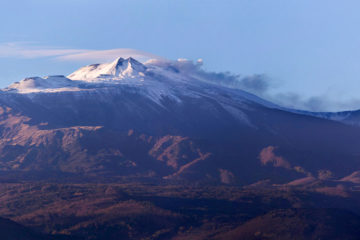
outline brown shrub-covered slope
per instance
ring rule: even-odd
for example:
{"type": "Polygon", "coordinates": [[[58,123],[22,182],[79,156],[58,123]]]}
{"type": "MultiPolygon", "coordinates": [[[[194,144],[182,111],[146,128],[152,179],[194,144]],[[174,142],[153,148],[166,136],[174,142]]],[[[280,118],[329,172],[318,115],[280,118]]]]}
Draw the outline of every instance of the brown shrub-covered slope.
{"type": "Polygon", "coordinates": [[[311,189],[305,190],[246,188],[218,186],[165,185],[141,184],[64,184],[29,183],[25,184],[0,184],[0,215],[24,225],[38,232],[64,239],[94,239],[98,240],[107,239],[208,239],[287,239],[357,239],[360,227],[359,213],[360,213],[358,192],[354,192],[347,196],[323,194],[311,189]]]}

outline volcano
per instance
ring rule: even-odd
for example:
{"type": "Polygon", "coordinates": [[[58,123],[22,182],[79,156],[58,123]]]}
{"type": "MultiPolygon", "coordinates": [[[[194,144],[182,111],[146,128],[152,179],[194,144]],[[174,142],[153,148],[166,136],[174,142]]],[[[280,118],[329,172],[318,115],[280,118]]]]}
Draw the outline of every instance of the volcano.
{"type": "Polygon", "coordinates": [[[221,84],[220,75],[211,74],[201,69],[199,65],[183,60],[174,61],[152,60],[142,63],[132,58],[117,58],[114,62],[85,66],[66,77],[62,75],[42,77],[31,77],[12,84],[0,91],[0,167],[2,178],[73,179],[85,179],[173,181],[188,181],[246,185],[266,181],[278,184],[297,183],[326,179],[341,180],[360,170],[360,127],[332,117],[337,113],[330,114],[310,113],[282,107],[260,98],[248,92],[221,84]]]}

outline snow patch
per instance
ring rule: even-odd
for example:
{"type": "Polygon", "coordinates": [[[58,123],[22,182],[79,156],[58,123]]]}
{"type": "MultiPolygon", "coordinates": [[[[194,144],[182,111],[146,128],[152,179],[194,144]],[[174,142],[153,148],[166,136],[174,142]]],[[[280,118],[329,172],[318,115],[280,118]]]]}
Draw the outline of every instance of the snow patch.
{"type": "Polygon", "coordinates": [[[53,76],[47,76],[43,78],[39,77],[33,77],[24,79],[19,82],[15,82],[2,91],[14,91],[18,93],[22,93],[43,92],[51,92],[72,91],[76,91],[80,90],[77,84],[72,81],[64,76],[60,75],[53,76]]]}

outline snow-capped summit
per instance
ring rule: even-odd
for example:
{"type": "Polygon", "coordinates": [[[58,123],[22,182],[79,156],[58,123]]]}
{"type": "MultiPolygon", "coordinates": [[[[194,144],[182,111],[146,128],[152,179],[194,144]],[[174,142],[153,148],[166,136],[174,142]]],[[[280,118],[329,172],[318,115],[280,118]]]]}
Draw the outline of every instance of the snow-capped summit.
{"type": "Polygon", "coordinates": [[[19,82],[15,82],[5,89],[7,91],[14,91],[18,93],[23,93],[40,92],[45,91],[50,92],[67,91],[71,91],[78,90],[77,85],[75,82],[69,79],[62,75],[54,75],[52,76],[47,76],[42,78],[40,77],[32,77],[23,79],[19,82]]]}
{"type": "MultiPolygon", "coordinates": [[[[146,62],[142,63],[130,57],[125,59],[121,57],[117,57],[114,61],[107,63],[89,65],[81,68],[66,77],[62,75],[57,75],[42,77],[30,77],[14,83],[2,90],[3,92],[23,94],[38,93],[71,92],[98,92],[103,90],[116,89],[120,91],[124,89],[135,91],[160,105],[163,98],[181,102],[184,97],[198,97],[205,96],[213,98],[218,102],[224,103],[229,101],[222,96],[228,95],[237,102],[253,102],[270,108],[274,108],[295,113],[329,119],[358,125],[359,121],[357,115],[352,112],[336,113],[315,113],[285,108],[272,103],[240,89],[235,89],[230,86],[224,85],[224,80],[221,75],[215,73],[207,72],[201,69],[202,60],[195,63],[185,59],[180,59],[176,61],[153,59],[146,62]]],[[[230,81],[235,81],[231,77],[230,81]]]]}
{"type": "Polygon", "coordinates": [[[139,78],[143,77],[146,70],[146,66],[131,57],[126,59],[121,57],[110,63],[98,64],[94,64],[83,67],[68,76],[69,79],[74,80],[78,80],[90,82],[97,82],[111,78],[113,80],[120,80],[126,78],[139,78]]]}
{"type": "MultiPolygon", "coordinates": [[[[67,77],[62,76],[34,77],[25,79],[0,91],[0,170],[52,170],[79,173],[103,174],[107,176],[151,176],[167,179],[194,180],[238,179],[239,183],[246,181],[250,183],[265,179],[270,179],[278,173],[283,175],[288,183],[300,177],[316,177],[322,171],[329,175],[344,177],[360,169],[358,158],[360,154],[358,139],[360,128],[310,116],[310,114],[282,108],[247,92],[221,83],[228,81],[239,81],[237,77],[201,70],[201,60],[197,63],[182,59],[176,61],[154,60],[141,63],[131,58],[119,58],[112,62],[86,66],[67,77]],[[340,158],[349,160],[341,169],[340,158]],[[255,177],[246,178],[251,172],[255,177]],[[274,168],[267,174],[269,168],[274,168]]],[[[348,115],[351,121],[356,121],[358,113],[348,115]]]]}
{"type": "Polygon", "coordinates": [[[19,82],[17,82],[2,90],[3,92],[7,92],[23,94],[36,93],[69,92],[98,92],[104,90],[117,90],[130,89],[141,94],[151,100],[161,105],[162,98],[171,99],[180,102],[185,97],[193,97],[198,98],[202,96],[208,96],[218,101],[228,101],[223,96],[228,95],[240,102],[246,101],[255,102],[264,106],[276,108],[277,106],[254,95],[238,89],[233,89],[222,86],[213,80],[209,82],[209,78],[213,76],[200,69],[198,64],[195,64],[188,60],[180,59],[176,61],[162,60],[153,59],[146,62],[142,63],[130,57],[125,59],[120,57],[109,63],[97,64],[89,65],[81,68],[66,77],[61,75],[44,77],[45,78],[37,77],[27,78],[19,82]]]}

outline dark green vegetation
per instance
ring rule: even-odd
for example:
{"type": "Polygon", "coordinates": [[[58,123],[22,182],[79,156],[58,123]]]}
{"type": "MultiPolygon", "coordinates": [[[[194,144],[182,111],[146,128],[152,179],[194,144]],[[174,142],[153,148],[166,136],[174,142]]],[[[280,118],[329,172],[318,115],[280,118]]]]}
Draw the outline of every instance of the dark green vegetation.
{"type": "MultiPolygon", "coordinates": [[[[360,239],[360,208],[358,204],[360,197],[358,192],[345,189],[341,191],[322,192],[316,187],[301,188],[275,187],[264,188],[225,186],[156,185],[135,183],[127,184],[76,184],[40,183],[8,184],[2,183],[0,187],[0,216],[10,219],[43,234],[55,234],[58,239],[360,239]]],[[[35,239],[37,238],[12,238],[16,239],[35,239]]]]}

